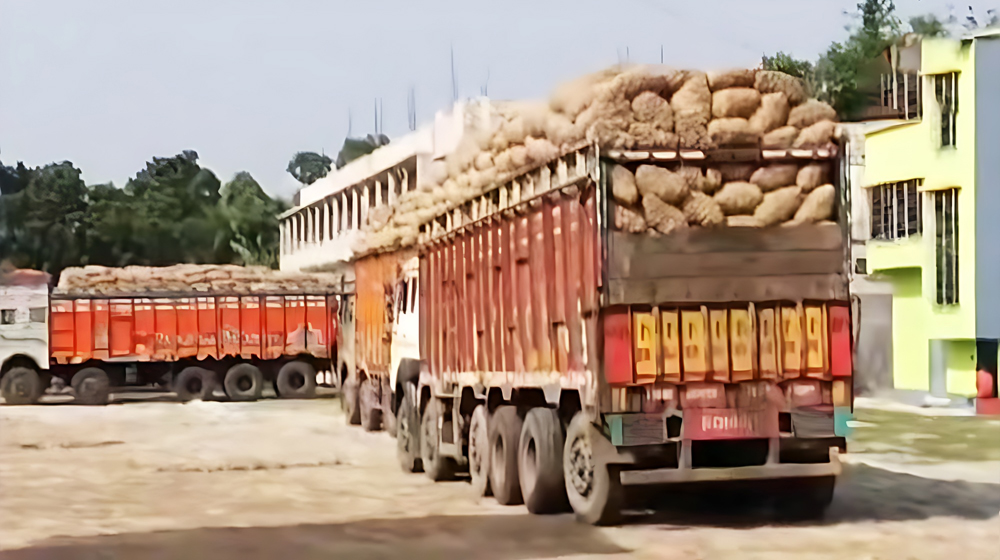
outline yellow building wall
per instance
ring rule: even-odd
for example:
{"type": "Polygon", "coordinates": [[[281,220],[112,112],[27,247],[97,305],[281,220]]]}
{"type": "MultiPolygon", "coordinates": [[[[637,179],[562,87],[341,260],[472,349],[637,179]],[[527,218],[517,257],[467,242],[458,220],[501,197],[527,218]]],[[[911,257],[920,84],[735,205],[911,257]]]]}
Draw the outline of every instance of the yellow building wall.
{"type": "Polygon", "coordinates": [[[975,106],[974,53],[971,44],[945,39],[924,39],[922,43],[923,119],[870,133],[866,140],[865,184],[869,186],[912,179],[924,179],[924,190],[959,187],[959,304],[942,306],[936,303],[935,212],[931,196],[923,199],[923,235],[896,241],[870,241],[867,246],[868,273],[883,274],[894,284],[893,308],[894,380],[897,389],[929,390],[929,340],[950,340],[947,381],[948,392],[971,396],[975,391],[975,169],[975,106]],[[940,147],[941,120],[931,75],[958,71],[958,102],[956,147],[940,147]]]}

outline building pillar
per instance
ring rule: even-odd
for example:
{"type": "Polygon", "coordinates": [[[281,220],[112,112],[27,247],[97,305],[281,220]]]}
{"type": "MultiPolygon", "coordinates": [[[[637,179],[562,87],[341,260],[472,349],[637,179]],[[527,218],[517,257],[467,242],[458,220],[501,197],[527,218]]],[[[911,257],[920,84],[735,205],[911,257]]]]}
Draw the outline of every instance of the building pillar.
{"type": "Polygon", "coordinates": [[[947,379],[948,347],[948,341],[944,340],[937,340],[931,339],[929,343],[930,358],[928,371],[929,379],[929,388],[930,394],[934,397],[939,397],[943,398],[947,396],[947,379]]]}

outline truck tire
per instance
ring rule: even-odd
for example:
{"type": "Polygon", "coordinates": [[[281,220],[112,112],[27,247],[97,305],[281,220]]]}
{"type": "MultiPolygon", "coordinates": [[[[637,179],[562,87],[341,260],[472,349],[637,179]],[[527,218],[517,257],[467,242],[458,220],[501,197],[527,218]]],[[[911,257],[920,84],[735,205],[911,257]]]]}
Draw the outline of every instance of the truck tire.
{"type": "Polygon", "coordinates": [[[520,486],[518,468],[518,448],[523,422],[515,406],[505,405],[497,408],[490,417],[489,432],[490,466],[490,485],[497,502],[503,505],[518,505],[524,502],[520,486]]]}
{"type": "Polygon", "coordinates": [[[618,523],[621,518],[621,511],[624,501],[624,494],[620,479],[618,467],[611,465],[603,465],[596,461],[592,439],[594,430],[589,419],[585,413],[579,411],[574,417],[568,428],[563,453],[563,466],[566,490],[569,502],[578,520],[591,525],[608,525],[618,523]]]}
{"type": "Polygon", "coordinates": [[[489,414],[486,406],[481,404],[474,409],[470,423],[468,451],[469,457],[469,470],[472,488],[476,497],[492,496],[490,481],[490,457],[491,449],[489,445],[489,414]]]}
{"type": "Polygon", "coordinates": [[[817,520],[822,518],[833,499],[836,480],[836,476],[824,476],[808,478],[776,480],[774,485],[775,499],[775,513],[779,519],[791,521],[800,520],[817,520]]]}
{"type": "Polygon", "coordinates": [[[404,471],[413,473],[423,471],[422,460],[420,454],[420,420],[417,406],[416,389],[413,384],[407,383],[402,387],[403,393],[399,409],[397,435],[397,456],[404,471]]]}
{"type": "Polygon", "coordinates": [[[397,434],[397,424],[396,415],[392,410],[393,398],[393,394],[387,382],[382,388],[381,409],[380,413],[382,429],[391,437],[395,438],[397,434]]]}
{"type": "Polygon", "coordinates": [[[248,363],[241,363],[232,367],[226,372],[223,384],[226,395],[233,401],[255,401],[261,399],[264,381],[262,373],[258,367],[248,363]]]}
{"type": "Polygon", "coordinates": [[[342,408],[345,413],[346,419],[349,425],[361,425],[361,419],[360,410],[358,403],[359,392],[357,383],[348,378],[343,385],[340,398],[342,408]]]}
{"type": "Polygon", "coordinates": [[[275,388],[279,398],[298,399],[307,399],[315,397],[316,385],[316,373],[313,366],[303,361],[291,361],[281,367],[275,381],[275,388]]]}
{"type": "Polygon", "coordinates": [[[110,382],[107,373],[102,369],[95,367],[89,367],[80,370],[75,373],[71,380],[71,385],[75,395],[74,403],[86,405],[107,405],[109,396],[109,390],[110,382]]]}
{"type": "Polygon", "coordinates": [[[3,397],[7,405],[26,405],[36,403],[41,396],[43,391],[42,383],[39,374],[33,369],[25,367],[14,367],[5,373],[0,381],[0,393],[3,397]]]}
{"type": "Polygon", "coordinates": [[[371,378],[366,376],[362,381],[358,393],[358,405],[360,412],[361,425],[364,430],[370,432],[378,431],[382,425],[382,413],[381,409],[378,405],[379,400],[376,387],[371,378]]]}
{"type": "Polygon", "coordinates": [[[178,400],[185,402],[193,400],[207,400],[212,397],[216,386],[216,378],[215,373],[206,369],[199,367],[191,366],[183,369],[174,382],[174,390],[177,395],[178,400]]]}
{"type": "Polygon", "coordinates": [[[439,430],[442,414],[442,405],[439,399],[431,397],[421,417],[420,441],[421,457],[423,468],[428,477],[435,482],[453,479],[457,469],[452,458],[441,455],[439,447],[440,437],[439,430]]]}
{"type": "Polygon", "coordinates": [[[568,507],[562,455],[564,445],[563,430],[557,409],[537,407],[531,409],[525,417],[519,443],[518,462],[520,486],[522,496],[529,512],[536,514],[564,513],[568,507]]]}

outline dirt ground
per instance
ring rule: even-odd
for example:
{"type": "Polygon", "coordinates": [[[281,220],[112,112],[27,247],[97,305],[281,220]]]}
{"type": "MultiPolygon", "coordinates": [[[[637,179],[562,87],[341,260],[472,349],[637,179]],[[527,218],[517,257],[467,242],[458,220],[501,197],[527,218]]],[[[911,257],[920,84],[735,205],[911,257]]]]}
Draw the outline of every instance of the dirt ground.
{"type": "Polygon", "coordinates": [[[346,426],[337,399],[294,402],[270,400],[254,403],[203,403],[133,402],[96,408],[52,404],[29,407],[0,407],[0,559],[100,559],[405,558],[518,560],[540,558],[607,559],[631,558],[682,559],[1000,559],[1000,420],[936,417],[931,423],[907,413],[859,410],[855,436],[859,453],[852,453],[826,520],[781,526],[751,506],[708,500],[677,499],[673,491],[641,492],[639,507],[655,506],[655,512],[635,511],[621,528],[594,528],[578,524],[568,515],[535,517],[521,507],[503,507],[488,499],[478,504],[464,481],[434,484],[421,475],[403,474],[396,463],[393,439],[346,426]],[[948,447],[960,433],[964,447],[948,447]]]}

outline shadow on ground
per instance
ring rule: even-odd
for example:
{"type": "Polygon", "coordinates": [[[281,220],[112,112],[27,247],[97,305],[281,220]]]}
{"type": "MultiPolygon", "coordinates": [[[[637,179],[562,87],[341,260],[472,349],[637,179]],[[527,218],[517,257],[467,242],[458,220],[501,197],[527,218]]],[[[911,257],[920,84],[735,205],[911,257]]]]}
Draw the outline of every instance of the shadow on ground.
{"type": "MultiPolygon", "coordinates": [[[[1000,515],[1000,485],[931,479],[886,470],[865,465],[845,465],[843,474],[837,482],[834,500],[823,519],[815,521],[790,522],[794,524],[817,525],[871,521],[904,521],[928,519],[934,517],[954,517],[973,520],[986,520],[1000,515]]],[[[698,489],[694,488],[682,489],[669,487],[630,489],[629,504],[645,513],[634,512],[626,518],[629,524],[667,524],[681,527],[702,526],[746,528],[774,524],[774,518],[767,502],[767,492],[747,484],[698,489]]],[[[770,481],[779,491],[782,480],[770,481]]]]}
{"type": "Polygon", "coordinates": [[[156,560],[179,559],[245,560],[282,558],[292,560],[333,559],[406,559],[463,560],[473,558],[485,560],[516,560],[584,554],[618,554],[628,552],[607,540],[597,529],[576,523],[570,516],[542,517],[524,515],[494,516],[439,516],[419,518],[362,521],[343,524],[240,528],[205,528],[192,530],[128,534],[81,538],[53,538],[29,548],[0,552],[0,559],[7,560],[156,560]]]}

